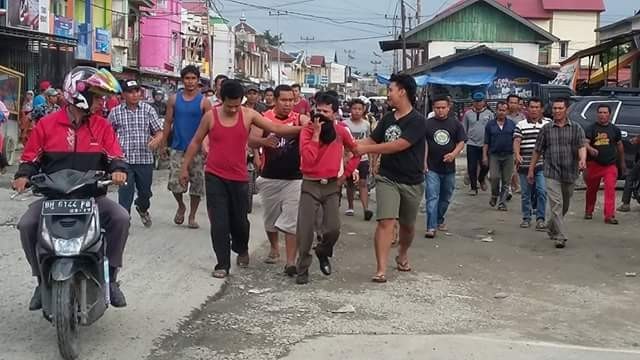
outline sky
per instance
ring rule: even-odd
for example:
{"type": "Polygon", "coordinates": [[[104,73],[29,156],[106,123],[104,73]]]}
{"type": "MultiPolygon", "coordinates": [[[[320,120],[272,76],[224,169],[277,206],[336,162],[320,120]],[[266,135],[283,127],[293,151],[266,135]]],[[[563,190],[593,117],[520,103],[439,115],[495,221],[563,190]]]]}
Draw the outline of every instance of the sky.
{"type": "MultiPolygon", "coordinates": [[[[350,65],[362,73],[373,72],[375,66],[379,72],[390,72],[392,64],[391,53],[381,53],[378,42],[382,40],[390,40],[393,29],[393,17],[400,14],[398,0],[215,0],[216,5],[221,14],[233,25],[237,24],[243,13],[249,23],[260,33],[267,29],[274,33],[282,33],[284,42],[283,48],[288,52],[304,50],[310,55],[324,55],[328,61],[332,61],[336,53],[339,63],[350,65]],[[279,16],[274,9],[281,10],[279,16]],[[381,62],[375,65],[371,62],[381,62]]],[[[637,0],[605,0],[607,11],[601,15],[601,21],[604,25],[632,15],[640,6],[637,0]]],[[[422,0],[421,23],[427,20],[437,13],[457,0],[422,0]]],[[[415,22],[415,9],[416,0],[406,0],[407,16],[412,16],[415,22]]]]}

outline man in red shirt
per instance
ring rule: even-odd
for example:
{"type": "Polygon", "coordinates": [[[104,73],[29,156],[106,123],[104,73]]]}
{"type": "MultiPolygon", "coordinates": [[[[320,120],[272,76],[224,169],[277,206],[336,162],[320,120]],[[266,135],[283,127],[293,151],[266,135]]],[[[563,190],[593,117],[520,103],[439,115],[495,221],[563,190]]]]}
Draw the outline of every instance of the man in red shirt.
{"type": "Polygon", "coordinates": [[[301,88],[299,84],[294,84],[290,86],[293,88],[294,96],[294,102],[293,111],[302,115],[310,116],[311,111],[311,107],[309,103],[301,94],[301,88]]]}
{"type": "MultiPolygon", "coordinates": [[[[278,236],[279,231],[284,233],[285,239],[286,258],[285,273],[290,276],[296,275],[296,229],[302,177],[300,166],[299,137],[281,137],[265,132],[261,129],[253,127],[251,134],[250,145],[263,149],[265,159],[261,175],[256,181],[262,201],[264,220],[264,226],[272,249],[264,262],[272,264],[276,263],[280,256],[278,236]]],[[[292,111],[294,97],[292,88],[287,85],[280,85],[274,91],[275,107],[265,112],[264,117],[278,124],[297,126],[306,126],[309,122],[309,118],[292,111]]]]}
{"type": "Polygon", "coordinates": [[[229,274],[231,249],[238,254],[237,263],[240,267],[248,267],[249,263],[248,245],[249,237],[248,204],[248,174],[246,164],[246,151],[250,129],[255,126],[282,136],[296,136],[302,127],[279,124],[264,118],[255,110],[242,106],[242,99],[246,91],[237,80],[225,80],[221,86],[220,97],[222,104],[205,113],[194,136],[185,153],[181,168],[180,182],[183,186],[189,181],[189,167],[202,146],[204,138],[208,136],[210,151],[206,161],[205,172],[205,183],[207,210],[211,224],[211,238],[218,263],[215,267],[212,276],[218,278],[225,278],[229,274]]]}
{"type": "Polygon", "coordinates": [[[317,225],[321,224],[322,234],[316,247],[315,252],[320,264],[321,271],[326,275],[331,275],[331,266],[329,259],[333,254],[333,248],[340,235],[339,200],[340,190],[346,178],[346,174],[352,174],[360,161],[360,156],[353,156],[345,167],[342,159],[346,148],[352,152],[356,147],[356,143],[347,128],[336,123],[334,118],[339,106],[338,98],[325,94],[317,96],[317,112],[312,123],[302,129],[300,136],[301,167],[303,178],[299,207],[297,229],[298,258],[296,284],[305,284],[309,282],[308,268],[313,260],[310,252],[314,239],[314,232],[318,232],[317,225]],[[319,222],[318,216],[322,216],[319,222]]]}

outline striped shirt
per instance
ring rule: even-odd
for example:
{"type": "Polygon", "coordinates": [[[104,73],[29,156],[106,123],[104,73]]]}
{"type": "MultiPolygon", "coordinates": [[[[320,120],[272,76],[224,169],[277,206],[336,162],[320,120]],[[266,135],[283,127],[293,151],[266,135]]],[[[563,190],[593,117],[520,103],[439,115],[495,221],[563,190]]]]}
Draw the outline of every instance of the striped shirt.
{"type": "Polygon", "coordinates": [[[579,155],[579,149],[585,147],[585,134],[583,129],[576,123],[567,119],[565,125],[561,127],[554,122],[551,122],[542,127],[535,146],[535,151],[545,156],[543,168],[545,177],[563,183],[575,183],[579,175],[578,159],[579,155]]]}
{"type": "Polygon", "coordinates": [[[148,144],[152,136],[162,129],[162,125],[154,108],[148,104],[140,101],[134,111],[128,108],[126,104],[122,104],[112,109],[109,115],[109,120],[115,130],[123,151],[124,151],[127,163],[132,164],[152,164],[154,161],[153,152],[149,149],[148,144]]]}
{"type": "MultiPolygon", "coordinates": [[[[520,172],[527,172],[531,164],[532,157],[538,136],[542,127],[551,121],[549,118],[543,118],[537,122],[531,122],[528,120],[523,120],[517,123],[514,135],[514,139],[519,138],[521,139],[520,150],[520,154],[522,158],[522,163],[520,167],[520,172]]],[[[535,168],[543,167],[543,159],[541,156],[535,168]]]]}

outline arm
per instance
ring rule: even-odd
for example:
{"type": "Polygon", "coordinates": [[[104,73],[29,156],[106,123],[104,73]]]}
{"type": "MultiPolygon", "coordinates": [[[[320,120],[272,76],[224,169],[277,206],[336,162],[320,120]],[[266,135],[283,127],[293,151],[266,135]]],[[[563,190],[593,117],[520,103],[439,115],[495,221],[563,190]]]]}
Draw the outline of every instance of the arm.
{"type": "Polygon", "coordinates": [[[150,106],[149,108],[148,115],[150,119],[149,124],[149,131],[152,138],[148,143],[148,147],[153,150],[159,148],[164,136],[162,125],[160,122],[156,109],[150,106]]]}
{"type": "Polygon", "coordinates": [[[466,140],[466,134],[462,125],[457,121],[457,128],[456,132],[455,141],[457,141],[457,145],[451,153],[445,154],[443,160],[446,162],[453,162],[459,155],[463,151],[466,140]]]}
{"type": "Polygon", "coordinates": [[[188,169],[190,164],[193,160],[196,155],[200,150],[203,141],[209,132],[212,120],[212,112],[208,111],[203,117],[197,130],[193,138],[184,155],[181,171],[180,179],[181,183],[185,184],[188,180],[188,169]]]}
{"type": "Polygon", "coordinates": [[[343,139],[343,144],[346,149],[350,151],[354,154],[349,160],[345,166],[345,171],[344,171],[347,176],[351,176],[354,171],[355,171],[359,164],[361,159],[361,155],[356,155],[356,150],[358,146],[355,140],[347,128],[342,127],[338,125],[337,128],[340,127],[342,128],[341,131],[343,139]]]}
{"type": "Polygon", "coordinates": [[[248,143],[249,147],[253,148],[254,149],[259,149],[259,148],[264,146],[265,138],[263,138],[264,131],[262,129],[252,125],[251,130],[249,136],[248,143]]]}
{"type": "Polygon", "coordinates": [[[618,141],[617,145],[616,143],[617,148],[618,160],[619,166],[622,171],[624,171],[626,167],[624,155],[624,146],[622,142],[623,141],[618,141]]]}
{"type": "MultiPolygon", "coordinates": [[[[125,173],[128,171],[129,167],[125,160],[124,154],[115,132],[111,126],[106,121],[103,130],[102,144],[103,150],[109,162],[109,172],[114,173],[120,172],[125,173]]],[[[126,181],[126,176],[122,182],[126,181]]]]}
{"type": "Polygon", "coordinates": [[[578,127],[578,149],[579,165],[579,169],[581,170],[585,170],[587,166],[586,164],[587,158],[587,147],[585,146],[586,140],[585,134],[584,130],[580,127],[578,127]]]}
{"type": "Polygon", "coordinates": [[[177,95],[172,95],[168,100],[167,105],[165,119],[163,127],[163,135],[162,139],[163,143],[167,142],[172,130],[172,128],[174,117],[174,107],[177,95]]]}
{"type": "MultiPolygon", "coordinates": [[[[391,142],[378,144],[369,144],[369,145],[362,143],[358,146],[358,152],[361,153],[391,154],[397,153],[405,150],[412,146],[410,142],[403,138],[399,139],[391,142]]],[[[367,140],[373,140],[369,139],[364,139],[367,140]]]]}
{"type": "Polygon", "coordinates": [[[314,127],[307,127],[302,130],[300,134],[300,142],[301,164],[315,164],[317,161],[320,145],[319,141],[320,131],[320,125],[316,131],[314,127]]]}
{"type": "Polygon", "coordinates": [[[514,157],[516,168],[517,170],[519,167],[522,163],[521,148],[521,144],[523,135],[522,134],[522,130],[518,124],[515,129],[514,133],[513,146],[514,157]]]}

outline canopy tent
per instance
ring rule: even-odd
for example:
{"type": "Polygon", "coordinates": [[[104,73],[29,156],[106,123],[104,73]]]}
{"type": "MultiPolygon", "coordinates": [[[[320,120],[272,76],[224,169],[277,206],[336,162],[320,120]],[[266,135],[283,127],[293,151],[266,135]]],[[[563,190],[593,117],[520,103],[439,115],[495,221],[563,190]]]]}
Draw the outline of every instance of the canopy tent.
{"type": "MultiPolygon", "coordinates": [[[[433,71],[428,74],[416,76],[414,78],[418,86],[426,86],[431,84],[457,86],[461,85],[468,86],[485,86],[490,84],[496,79],[497,68],[490,66],[452,66],[445,70],[437,71],[433,71]]],[[[379,74],[375,76],[379,83],[385,85],[389,85],[389,76],[379,74]]]]}

